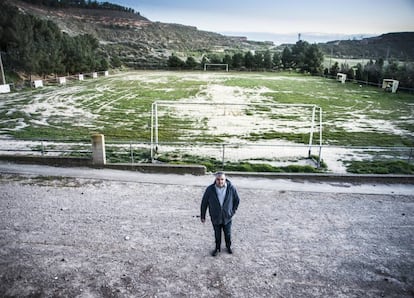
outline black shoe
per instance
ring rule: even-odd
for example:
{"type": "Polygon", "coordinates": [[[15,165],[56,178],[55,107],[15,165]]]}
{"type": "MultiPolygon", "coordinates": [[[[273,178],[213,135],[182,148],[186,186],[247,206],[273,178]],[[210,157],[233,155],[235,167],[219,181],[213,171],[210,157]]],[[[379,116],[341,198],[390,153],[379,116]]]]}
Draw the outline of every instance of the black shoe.
{"type": "Polygon", "coordinates": [[[216,257],[220,251],[219,249],[216,249],[212,251],[211,255],[214,257],[216,257]]]}
{"type": "Polygon", "coordinates": [[[233,252],[231,248],[229,247],[228,246],[227,251],[229,254],[233,254],[233,252]]]}

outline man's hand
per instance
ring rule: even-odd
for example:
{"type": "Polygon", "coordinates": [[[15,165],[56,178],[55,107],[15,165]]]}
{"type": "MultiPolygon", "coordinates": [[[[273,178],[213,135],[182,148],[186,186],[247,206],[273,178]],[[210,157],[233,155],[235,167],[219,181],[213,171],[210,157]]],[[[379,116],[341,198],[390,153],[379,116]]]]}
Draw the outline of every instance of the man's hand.
{"type": "Polygon", "coordinates": [[[201,218],[201,222],[204,223],[205,223],[205,218],[201,218]]]}

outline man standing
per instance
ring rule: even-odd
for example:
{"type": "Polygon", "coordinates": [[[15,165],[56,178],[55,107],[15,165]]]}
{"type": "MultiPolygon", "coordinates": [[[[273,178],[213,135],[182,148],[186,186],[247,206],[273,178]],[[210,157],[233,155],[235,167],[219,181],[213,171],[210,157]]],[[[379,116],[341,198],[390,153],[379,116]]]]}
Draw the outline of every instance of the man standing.
{"type": "Polygon", "coordinates": [[[223,229],[226,246],[228,253],[232,254],[231,243],[231,233],[232,217],[235,213],[239,204],[239,197],[236,189],[226,177],[224,172],[217,172],[215,175],[215,182],[207,187],[203,196],[201,204],[201,222],[204,223],[207,209],[208,208],[215,235],[215,242],[216,246],[212,253],[212,256],[217,256],[221,249],[222,230],[223,229]]]}

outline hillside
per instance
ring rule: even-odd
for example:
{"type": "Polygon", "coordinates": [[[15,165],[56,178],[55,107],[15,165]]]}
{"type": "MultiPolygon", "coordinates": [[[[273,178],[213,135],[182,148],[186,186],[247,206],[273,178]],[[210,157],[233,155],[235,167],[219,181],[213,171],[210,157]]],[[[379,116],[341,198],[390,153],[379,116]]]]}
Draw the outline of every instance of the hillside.
{"type": "MultiPolygon", "coordinates": [[[[275,47],[270,43],[249,41],[242,37],[233,37],[200,30],[192,26],[154,22],[137,13],[107,9],[77,8],[73,7],[59,8],[35,5],[19,0],[5,0],[11,5],[18,7],[22,13],[33,15],[44,20],[49,20],[57,24],[60,30],[71,36],[90,34],[98,40],[101,52],[109,58],[119,58],[123,64],[132,67],[165,67],[167,59],[173,53],[184,59],[188,56],[193,56],[199,60],[204,53],[231,51],[264,50],[271,49],[281,52],[286,45],[275,47]]],[[[325,55],[340,58],[361,58],[377,60],[379,58],[387,59],[388,58],[403,61],[414,61],[414,32],[405,32],[401,33],[388,33],[380,36],[358,40],[339,40],[317,44],[325,55]]]]}
{"type": "Polygon", "coordinates": [[[414,32],[402,32],[398,33],[389,33],[378,36],[377,37],[365,38],[361,40],[339,40],[318,44],[321,49],[323,50],[326,55],[331,55],[331,52],[334,57],[343,58],[358,58],[373,59],[375,60],[379,58],[387,59],[394,59],[404,61],[414,61],[414,32]]]}
{"type": "Polygon", "coordinates": [[[199,30],[196,27],[150,21],[138,14],[112,10],[103,10],[79,8],[53,8],[42,6],[33,5],[17,0],[8,3],[18,7],[21,12],[37,16],[42,19],[50,20],[57,24],[62,31],[70,35],[90,34],[99,40],[101,48],[111,56],[118,56],[122,61],[130,66],[147,64],[151,65],[165,63],[166,59],[173,52],[199,53],[199,57],[204,52],[228,49],[256,49],[268,46],[264,43],[246,41],[245,39],[226,36],[216,33],[199,30]]]}

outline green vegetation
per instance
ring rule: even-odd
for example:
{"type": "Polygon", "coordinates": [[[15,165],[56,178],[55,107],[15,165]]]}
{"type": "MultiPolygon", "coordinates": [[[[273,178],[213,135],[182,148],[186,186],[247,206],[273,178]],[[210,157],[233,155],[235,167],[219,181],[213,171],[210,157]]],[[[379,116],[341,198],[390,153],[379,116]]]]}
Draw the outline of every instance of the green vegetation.
{"type": "Polygon", "coordinates": [[[32,4],[40,5],[52,8],[64,8],[73,7],[78,8],[97,9],[101,9],[112,10],[131,13],[135,13],[139,15],[139,13],[134,11],[134,9],[125,7],[105,1],[106,2],[99,2],[95,0],[55,0],[21,0],[23,1],[32,4]]]}
{"type": "Polygon", "coordinates": [[[244,52],[236,52],[232,55],[228,53],[221,57],[217,53],[203,55],[201,62],[198,64],[192,56],[187,57],[185,62],[173,53],[168,59],[168,68],[193,69],[199,69],[203,68],[205,63],[220,64],[228,64],[231,69],[236,70],[242,70],[246,69],[251,70],[295,69],[301,72],[315,75],[322,74],[323,54],[316,44],[311,45],[305,41],[299,41],[291,48],[285,47],[282,54],[268,50],[262,51],[256,51],[254,54],[250,51],[244,52]]]}
{"type": "Polygon", "coordinates": [[[149,150],[139,149],[135,149],[131,151],[130,149],[111,147],[112,146],[107,146],[106,151],[107,162],[112,163],[129,163],[134,162],[136,163],[143,162],[147,163],[151,161],[151,158],[149,150]]]}
{"type": "Polygon", "coordinates": [[[396,60],[390,59],[386,65],[383,58],[380,58],[375,61],[371,60],[364,65],[359,63],[354,67],[350,67],[347,63],[343,63],[340,67],[337,61],[329,69],[325,67],[324,74],[328,76],[336,77],[338,72],[347,74],[347,79],[357,81],[362,84],[382,85],[382,80],[392,78],[399,81],[399,88],[414,88],[414,83],[412,79],[414,72],[413,62],[409,62],[401,63],[396,60]]]}
{"type": "Polygon", "coordinates": [[[414,46],[413,32],[400,32],[396,33],[388,33],[373,37],[360,40],[350,40],[333,41],[326,43],[318,43],[318,45],[327,56],[341,58],[352,57],[355,59],[360,59],[364,58],[370,60],[370,59],[377,60],[382,57],[385,58],[385,57],[402,61],[414,61],[414,54],[412,50],[414,46]]]}
{"type": "Polygon", "coordinates": [[[347,169],[348,172],[358,174],[407,174],[414,175],[414,164],[411,164],[405,161],[398,160],[386,161],[377,161],[365,160],[363,161],[356,161],[348,162],[347,169]]]}
{"type": "MultiPolygon", "coordinates": [[[[297,143],[305,144],[309,142],[309,133],[303,134],[288,133],[284,133],[273,131],[265,131],[267,132],[257,133],[250,133],[250,136],[246,138],[250,141],[268,140],[275,139],[282,139],[290,141],[297,143]]],[[[314,135],[315,139],[317,139],[319,135],[315,134],[314,135]]]]}
{"type": "Polygon", "coordinates": [[[242,161],[238,162],[226,162],[224,163],[214,158],[202,158],[198,156],[186,154],[181,154],[176,152],[174,153],[168,153],[157,156],[157,160],[162,162],[180,164],[198,164],[203,165],[211,172],[215,172],[220,170],[231,171],[254,172],[274,172],[297,173],[319,173],[323,172],[327,169],[327,165],[322,162],[319,169],[309,165],[291,165],[279,167],[274,166],[264,163],[254,163],[242,161]]]}
{"type": "MultiPolygon", "coordinates": [[[[60,30],[56,24],[51,21],[45,21],[31,15],[20,13],[16,7],[10,6],[4,2],[0,2],[0,50],[2,51],[4,67],[15,72],[23,72],[29,75],[35,74],[44,76],[54,74],[60,74],[75,73],[99,70],[106,70],[109,66],[104,54],[98,52],[99,43],[97,39],[88,34],[71,37],[60,30]]],[[[15,79],[15,74],[8,79],[15,79]]]]}

